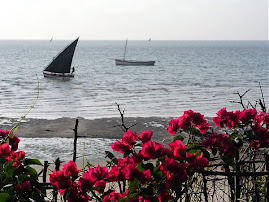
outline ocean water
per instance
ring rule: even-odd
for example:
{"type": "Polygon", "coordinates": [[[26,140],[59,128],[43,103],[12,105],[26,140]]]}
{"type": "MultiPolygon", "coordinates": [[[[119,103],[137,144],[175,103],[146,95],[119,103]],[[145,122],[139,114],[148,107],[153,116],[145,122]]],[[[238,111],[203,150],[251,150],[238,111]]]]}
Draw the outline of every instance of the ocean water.
{"type": "Polygon", "coordinates": [[[134,117],[148,117],[152,116],[165,117],[177,117],[182,115],[185,110],[191,109],[210,117],[214,116],[221,108],[225,107],[229,110],[241,109],[240,105],[229,101],[240,101],[236,92],[243,94],[246,90],[251,89],[244,97],[244,101],[253,103],[261,97],[259,86],[260,81],[267,106],[269,98],[268,49],[268,41],[144,41],[128,41],[126,59],[143,60],[156,60],[155,66],[141,66],[137,67],[129,66],[115,66],[114,58],[123,58],[125,41],[79,41],[73,59],[73,65],[76,69],[75,78],[67,80],[44,78],[42,71],[55,55],[72,41],[15,41],[6,41],[0,41],[0,117],[17,118],[25,114],[29,107],[33,105],[38,94],[39,96],[36,104],[27,117],[31,118],[41,118],[52,119],[62,117],[81,117],[92,119],[106,117],[119,117],[116,102],[125,110],[125,116],[134,117]]]}
{"type": "MultiPolygon", "coordinates": [[[[68,163],[69,161],[73,159],[73,144],[74,140],[71,138],[20,138],[20,141],[18,150],[25,151],[27,158],[31,158],[38,159],[43,163],[44,161],[48,161],[51,163],[56,160],[56,158],[60,157],[60,161],[64,161],[64,164],[68,163]]],[[[121,157],[112,151],[111,146],[116,140],[115,139],[93,138],[79,138],[77,141],[77,159],[81,162],[84,155],[85,161],[88,160],[91,162],[96,164],[98,163],[102,163],[110,159],[105,158],[105,151],[109,151],[113,153],[118,157],[121,157]],[[99,149],[102,148],[102,150],[99,149]]]]}

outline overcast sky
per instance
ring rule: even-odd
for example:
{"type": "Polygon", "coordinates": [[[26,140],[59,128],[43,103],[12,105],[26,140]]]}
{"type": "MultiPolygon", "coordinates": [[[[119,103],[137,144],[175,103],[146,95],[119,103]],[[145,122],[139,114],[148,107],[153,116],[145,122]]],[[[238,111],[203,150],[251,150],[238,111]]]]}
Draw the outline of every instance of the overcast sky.
{"type": "Polygon", "coordinates": [[[80,35],[80,40],[123,40],[127,37],[132,40],[144,40],[150,38],[157,40],[268,40],[268,0],[0,0],[0,39],[49,39],[52,37],[55,39],[73,39],[80,35]]]}

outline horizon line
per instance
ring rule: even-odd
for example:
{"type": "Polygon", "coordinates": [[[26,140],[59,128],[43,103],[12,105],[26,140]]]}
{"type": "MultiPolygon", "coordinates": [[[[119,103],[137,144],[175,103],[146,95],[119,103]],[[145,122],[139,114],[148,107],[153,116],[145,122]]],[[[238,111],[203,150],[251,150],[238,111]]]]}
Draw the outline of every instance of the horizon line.
{"type": "MultiPolygon", "coordinates": [[[[150,39],[153,41],[269,41],[269,39],[150,39]]],[[[124,41],[127,39],[80,39],[80,41],[124,41]]],[[[23,41],[22,40],[34,41],[43,40],[41,41],[51,40],[51,38],[47,39],[2,39],[0,38],[1,41],[10,41],[15,40],[13,41],[19,40],[23,41]]],[[[74,38],[70,38],[58,39],[53,38],[53,40],[57,41],[74,40],[74,38]]],[[[133,39],[129,41],[148,41],[148,39],[133,39]]]]}

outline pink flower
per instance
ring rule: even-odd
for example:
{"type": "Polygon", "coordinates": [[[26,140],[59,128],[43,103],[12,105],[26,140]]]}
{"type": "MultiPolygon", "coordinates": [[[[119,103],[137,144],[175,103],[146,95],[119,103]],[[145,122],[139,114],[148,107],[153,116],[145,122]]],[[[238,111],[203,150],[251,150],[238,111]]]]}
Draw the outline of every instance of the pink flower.
{"type": "Polygon", "coordinates": [[[142,151],[141,149],[141,154],[145,157],[149,159],[154,159],[164,156],[165,152],[165,149],[163,145],[154,141],[148,141],[147,143],[143,144],[142,151]]]}
{"type": "Polygon", "coordinates": [[[111,147],[114,151],[117,151],[123,154],[127,151],[131,150],[132,147],[128,145],[126,145],[121,142],[117,141],[118,142],[113,143],[111,147]]]}
{"type": "Polygon", "coordinates": [[[211,136],[207,136],[205,140],[202,141],[202,145],[206,148],[212,148],[210,147],[216,148],[220,146],[223,139],[227,137],[227,134],[223,134],[213,133],[212,138],[211,136]]]}
{"type": "Polygon", "coordinates": [[[169,122],[168,132],[173,135],[177,132],[179,128],[185,130],[193,126],[199,129],[201,133],[206,133],[208,130],[210,126],[208,122],[205,120],[204,115],[203,115],[199,113],[191,111],[193,110],[189,110],[184,112],[183,116],[182,116],[169,122]]]}
{"type": "Polygon", "coordinates": [[[158,201],[154,196],[150,195],[148,196],[146,196],[143,201],[144,202],[157,202],[158,201]]]}
{"type": "Polygon", "coordinates": [[[5,137],[7,137],[9,135],[10,131],[6,130],[7,131],[3,131],[1,128],[0,130],[0,136],[5,137]]]}
{"type": "Polygon", "coordinates": [[[166,188],[168,189],[172,188],[172,189],[176,190],[180,189],[181,184],[187,180],[188,176],[187,177],[186,165],[180,163],[175,160],[168,157],[166,157],[165,162],[164,162],[159,166],[161,171],[166,175],[167,179],[166,188]]]}
{"type": "Polygon", "coordinates": [[[172,119],[169,123],[169,127],[167,129],[170,135],[175,135],[177,132],[179,128],[178,121],[178,119],[172,119]]]}
{"type": "Polygon", "coordinates": [[[187,161],[190,163],[186,166],[190,168],[191,168],[193,172],[198,171],[204,170],[205,167],[208,167],[209,163],[207,158],[203,157],[203,153],[202,152],[200,156],[199,156],[194,155],[196,154],[188,153],[186,157],[187,157],[187,161]]]}
{"type": "Polygon", "coordinates": [[[77,166],[75,162],[71,161],[69,161],[68,164],[63,165],[64,176],[65,175],[67,177],[71,176],[72,177],[77,177],[80,170],[77,169],[77,166]]]}
{"type": "Polygon", "coordinates": [[[106,183],[108,183],[103,180],[99,180],[101,181],[97,181],[95,184],[96,189],[99,193],[103,193],[106,186],[106,183]]]}
{"type": "Polygon", "coordinates": [[[78,184],[80,187],[82,191],[87,191],[92,188],[92,187],[94,183],[95,182],[90,179],[88,178],[83,178],[81,177],[78,182],[78,184]]]}
{"type": "Polygon", "coordinates": [[[113,166],[115,167],[112,167],[108,175],[108,180],[112,182],[115,181],[121,181],[125,180],[125,177],[123,173],[122,174],[122,170],[121,167],[117,166],[113,166]]]}
{"type": "Polygon", "coordinates": [[[206,121],[205,121],[201,123],[198,127],[201,133],[205,133],[209,130],[210,126],[210,124],[206,121]]]}
{"type": "Polygon", "coordinates": [[[258,139],[260,144],[260,148],[269,148],[269,131],[266,129],[262,128],[256,131],[255,132],[256,135],[258,139]]]}
{"type": "Polygon", "coordinates": [[[151,173],[149,169],[145,171],[142,172],[137,169],[135,165],[130,164],[125,167],[123,173],[124,171],[125,177],[126,179],[132,181],[135,179],[139,180],[141,184],[145,184],[147,182],[151,181],[151,173]]]}
{"type": "Polygon", "coordinates": [[[9,145],[10,144],[5,143],[1,145],[0,146],[0,158],[5,158],[11,155],[12,151],[11,153],[11,149],[9,145]]]}
{"type": "Polygon", "coordinates": [[[60,171],[54,170],[52,174],[48,174],[50,175],[50,180],[51,184],[56,185],[59,190],[61,194],[63,194],[67,191],[68,191],[72,184],[72,180],[70,178],[66,178],[65,174],[64,176],[64,172],[65,171],[61,170],[60,171]]]}
{"type": "Polygon", "coordinates": [[[16,191],[20,189],[21,191],[25,192],[29,192],[31,190],[32,186],[30,182],[28,181],[24,181],[26,182],[23,182],[20,184],[14,186],[14,190],[16,191]]]}
{"type": "Polygon", "coordinates": [[[260,148],[260,144],[259,141],[255,140],[251,140],[249,144],[250,144],[250,146],[254,148],[255,152],[256,151],[260,148]]]}
{"type": "Polygon", "coordinates": [[[150,141],[153,135],[153,132],[151,131],[145,131],[143,132],[139,135],[138,139],[140,139],[143,144],[144,144],[149,141],[150,141]]]}
{"type": "Polygon", "coordinates": [[[225,107],[217,113],[217,117],[214,117],[213,120],[214,124],[222,129],[226,124],[227,128],[234,128],[236,124],[239,124],[239,117],[240,111],[231,112],[227,112],[225,107]]]}
{"type": "Polygon", "coordinates": [[[173,198],[169,193],[165,191],[161,191],[158,196],[159,201],[162,202],[167,202],[173,199],[173,198]]]}
{"type": "Polygon", "coordinates": [[[11,149],[12,151],[16,151],[18,149],[18,145],[20,141],[20,139],[15,135],[14,134],[13,138],[9,138],[9,144],[11,145],[11,149]]]}
{"type": "Polygon", "coordinates": [[[136,168],[137,167],[131,164],[129,164],[129,166],[128,164],[124,170],[125,178],[128,180],[133,181],[134,179],[138,179],[138,181],[141,177],[141,172],[136,168]]]}
{"type": "Polygon", "coordinates": [[[200,126],[198,125],[204,124],[204,120],[205,121],[204,115],[201,114],[197,112],[192,112],[190,115],[192,121],[195,127],[200,126]]]}
{"type": "Polygon", "coordinates": [[[187,146],[185,145],[184,144],[181,140],[178,140],[174,141],[175,142],[169,144],[169,146],[170,146],[173,153],[174,157],[179,158],[184,158],[186,154],[186,152],[187,146]]]}
{"type": "Polygon", "coordinates": [[[248,125],[249,121],[254,121],[257,117],[258,113],[257,115],[257,110],[255,109],[247,109],[249,110],[244,110],[240,113],[239,118],[242,123],[246,125],[247,123],[248,125]]]}
{"type": "Polygon", "coordinates": [[[213,133],[212,137],[208,136],[202,143],[205,148],[218,148],[220,152],[224,156],[235,156],[236,153],[237,155],[238,149],[236,146],[234,146],[232,142],[227,135],[228,134],[223,134],[213,133]]]}
{"type": "Polygon", "coordinates": [[[223,156],[234,156],[238,153],[238,149],[237,147],[233,145],[232,141],[230,140],[228,136],[224,137],[221,141],[223,142],[221,142],[221,146],[219,147],[219,151],[221,152],[223,156]]]}
{"type": "Polygon", "coordinates": [[[189,128],[190,126],[191,128],[192,122],[191,123],[192,119],[191,116],[193,112],[192,110],[187,110],[189,111],[185,111],[183,115],[184,116],[179,117],[178,120],[178,124],[179,128],[184,129],[184,130],[189,128]]]}
{"type": "Polygon", "coordinates": [[[117,193],[114,191],[108,195],[105,196],[103,202],[113,202],[111,201],[116,202],[117,202],[122,198],[124,197],[119,193],[117,193]]]}
{"type": "Polygon", "coordinates": [[[84,177],[87,178],[91,179],[93,181],[97,181],[104,180],[107,176],[108,178],[108,168],[106,167],[102,167],[99,165],[95,168],[90,168],[85,174],[84,172],[84,177]]]}
{"type": "Polygon", "coordinates": [[[133,144],[137,139],[137,133],[135,132],[130,131],[132,130],[128,130],[124,135],[122,139],[122,143],[125,145],[131,145],[129,146],[133,145],[133,144]]]}

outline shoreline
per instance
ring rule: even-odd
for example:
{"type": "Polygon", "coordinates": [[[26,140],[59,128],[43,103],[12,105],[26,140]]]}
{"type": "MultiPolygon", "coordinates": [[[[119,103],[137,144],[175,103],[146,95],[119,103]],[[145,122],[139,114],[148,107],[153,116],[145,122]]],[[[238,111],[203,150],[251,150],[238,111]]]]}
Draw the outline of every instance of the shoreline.
{"type": "MultiPolygon", "coordinates": [[[[44,137],[48,138],[53,137],[59,137],[74,138],[74,133],[73,129],[75,128],[76,119],[80,120],[79,121],[78,126],[78,136],[86,136],[86,138],[99,138],[120,139],[124,135],[124,131],[119,127],[122,123],[121,122],[121,118],[104,118],[94,119],[76,118],[62,117],[64,118],[50,119],[39,119],[27,118],[22,121],[19,125],[18,130],[14,133],[19,137],[25,137],[32,138],[36,137],[40,138],[44,137]]],[[[129,129],[136,132],[137,132],[138,136],[141,132],[148,130],[153,131],[153,140],[158,141],[162,141],[170,136],[166,129],[172,117],[124,117],[124,122],[127,127],[133,126],[129,129]]],[[[10,130],[14,124],[8,121],[8,118],[0,117],[0,129],[5,130],[10,130]]]]}

